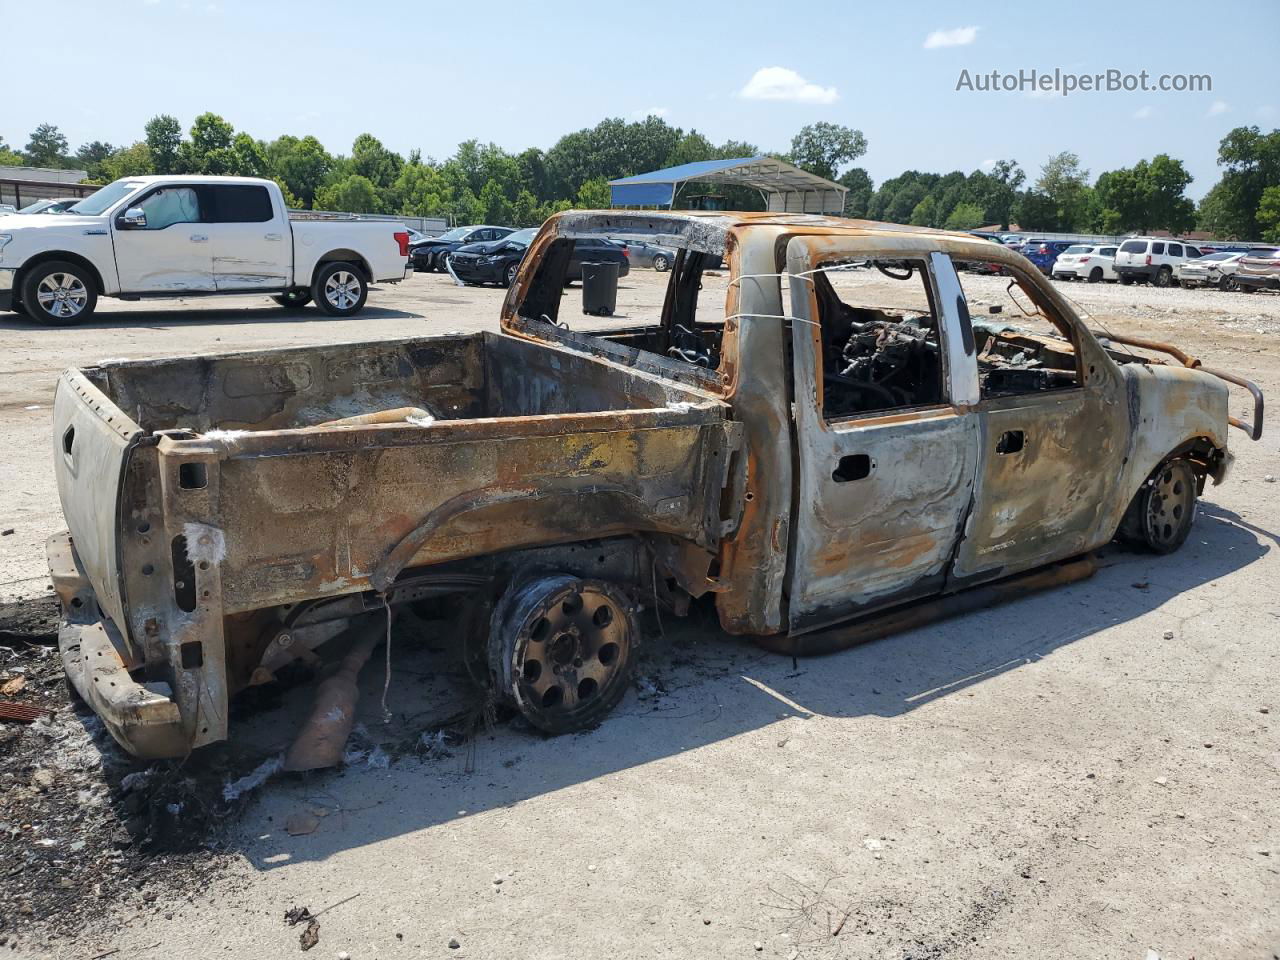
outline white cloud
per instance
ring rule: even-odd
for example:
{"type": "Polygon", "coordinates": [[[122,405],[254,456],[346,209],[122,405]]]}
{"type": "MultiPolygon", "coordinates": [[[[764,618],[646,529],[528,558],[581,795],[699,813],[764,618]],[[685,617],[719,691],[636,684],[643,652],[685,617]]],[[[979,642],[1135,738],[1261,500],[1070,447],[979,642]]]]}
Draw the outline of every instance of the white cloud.
{"type": "Polygon", "coordinates": [[[1214,116],[1222,114],[1229,111],[1230,107],[1225,101],[1219,99],[1214,101],[1209,108],[1206,116],[1214,116]]]}
{"type": "Polygon", "coordinates": [[[980,168],[984,170],[989,170],[993,168],[997,161],[995,158],[984,159],[980,164],[980,168]]]}
{"type": "Polygon", "coordinates": [[[787,67],[764,67],[757,71],[738,94],[744,99],[829,104],[837,100],[839,95],[835,87],[822,87],[807,81],[795,71],[787,67]]]}
{"type": "Polygon", "coordinates": [[[1153,114],[1153,108],[1148,105],[1140,108],[1132,114],[1134,119],[1143,120],[1150,118],[1153,114]]]}
{"type": "Polygon", "coordinates": [[[669,108],[662,106],[655,106],[635,110],[631,112],[631,117],[636,120],[643,120],[649,116],[655,116],[661,118],[665,118],[669,112],[669,108]]]}
{"type": "Polygon", "coordinates": [[[976,26],[968,26],[950,29],[936,30],[928,34],[923,44],[923,49],[934,49],[969,45],[974,42],[980,28],[976,26]]]}

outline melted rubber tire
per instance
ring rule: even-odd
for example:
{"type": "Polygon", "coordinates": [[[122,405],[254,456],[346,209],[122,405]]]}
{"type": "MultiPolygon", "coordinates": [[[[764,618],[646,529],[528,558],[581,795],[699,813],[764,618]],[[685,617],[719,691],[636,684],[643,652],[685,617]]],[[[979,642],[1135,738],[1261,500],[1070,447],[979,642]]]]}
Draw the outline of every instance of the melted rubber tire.
{"type": "Polygon", "coordinates": [[[554,574],[511,586],[495,607],[491,622],[488,646],[490,672],[497,695],[515,706],[532,725],[550,734],[561,734],[594,727],[618,704],[630,684],[640,635],[635,606],[622,588],[606,581],[554,574]]]}
{"type": "Polygon", "coordinates": [[[1120,538],[1160,554],[1169,554],[1180,548],[1186,540],[1194,523],[1200,482],[1190,461],[1179,458],[1165,462],[1146,480],[1127,510],[1121,525],[1120,538]]]}

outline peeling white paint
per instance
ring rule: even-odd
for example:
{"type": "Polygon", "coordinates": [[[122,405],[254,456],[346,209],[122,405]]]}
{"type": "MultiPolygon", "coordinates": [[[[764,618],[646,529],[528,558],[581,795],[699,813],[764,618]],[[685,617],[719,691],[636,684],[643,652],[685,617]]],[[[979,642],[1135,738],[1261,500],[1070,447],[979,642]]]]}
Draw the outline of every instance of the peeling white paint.
{"type": "Polygon", "coordinates": [[[406,422],[419,427],[428,427],[435,423],[436,418],[429,414],[421,417],[412,415],[406,417],[406,422]]]}

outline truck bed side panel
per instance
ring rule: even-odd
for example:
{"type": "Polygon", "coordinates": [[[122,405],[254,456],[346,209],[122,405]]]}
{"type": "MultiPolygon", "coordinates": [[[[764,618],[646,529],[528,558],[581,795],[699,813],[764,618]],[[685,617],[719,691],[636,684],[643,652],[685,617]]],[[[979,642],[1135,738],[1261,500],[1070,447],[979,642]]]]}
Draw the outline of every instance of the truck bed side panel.
{"type": "Polygon", "coordinates": [[[227,541],[222,568],[223,607],[227,613],[387,585],[402,569],[531,546],[641,531],[665,533],[710,545],[718,524],[719,497],[732,430],[712,411],[677,412],[661,410],[599,418],[594,425],[565,423],[555,418],[439,424],[412,437],[412,427],[366,432],[363,438],[332,433],[332,439],[358,441],[342,447],[273,456],[269,437],[254,437],[219,465],[219,505],[215,509],[227,541]],[[503,423],[502,436],[491,428],[503,423]]]}

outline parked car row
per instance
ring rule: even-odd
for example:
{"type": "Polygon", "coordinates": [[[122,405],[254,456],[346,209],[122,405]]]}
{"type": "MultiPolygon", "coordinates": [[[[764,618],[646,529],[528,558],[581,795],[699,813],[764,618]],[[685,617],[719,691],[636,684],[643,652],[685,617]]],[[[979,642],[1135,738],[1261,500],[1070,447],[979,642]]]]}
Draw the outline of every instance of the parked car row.
{"type": "MultiPolygon", "coordinates": [[[[1015,247],[1044,273],[1056,280],[1117,281],[1122,284],[1147,283],[1161,287],[1177,284],[1185,288],[1214,287],[1223,291],[1270,289],[1280,290],[1280,249],[1239,247],[1223,249],[1197,246],[1175,238],[1131,237],[1120,243],[1074,243],[1067,241],[1032,238],[1024,240],[1017,234],[1001,235],[973,230],[970,235],[995,243],[1015,247]]],[[[1005,272],[1003,267],[984,264],[974,268],[989,273],[1005,272]]]]}
{"type": "MultiPolygon", "coordinates": [[[[536,228],[518,229],[491,225],[474,225],[454,228],[437,237],[413,239],[410,245],[410,259],[416,272],[451,272],[466,282],[509,284],[536,228]]],[[[581,259],[604,261],[617,260],[622,267],[621,274],[625,276],[631,266],[649,267],[661,273],[669,270],[675,262],[675,250],[642,240],[603,240],[597,241],[580,241],[576,247],[570,270],[570,279],[579,279],[581,259]]]]}
{"type": "Polygon", "coordinates": [[[436,237],[423,239],[410,245],[410,259],[416,272],[446,272],[445,260],[453,253],[463,247],[473,244],[497,241],[515,232],[514,228],[488,225],[473,225],[456,227],[436,237]]]}
{"type": "MultiPolygon", "coordinates": [[[[440,258],[445,270],[464,283],[471,284],[493,283],[508,286],[513,284],[529,245],[538,232],[537,227],[512,232],[497,240],[467,244],[440,258]]],[[[615,262],[619,264],[619,276],[627,276],[630,268],[630,260],[626,246],[620,242],[606,239],[575,239],[565,277],[565,284],[582,279],[582,263],[587,262],[615,262]]]]}

